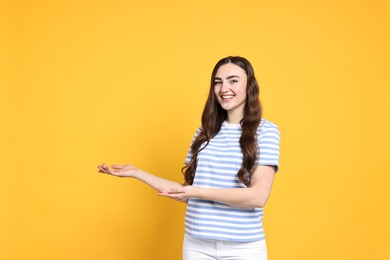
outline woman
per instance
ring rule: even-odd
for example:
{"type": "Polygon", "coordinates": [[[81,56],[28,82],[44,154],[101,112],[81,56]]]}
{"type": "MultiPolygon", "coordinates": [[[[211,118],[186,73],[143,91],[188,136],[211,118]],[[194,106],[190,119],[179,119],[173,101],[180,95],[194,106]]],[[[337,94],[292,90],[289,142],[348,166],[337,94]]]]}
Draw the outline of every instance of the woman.
{"type": "Polygon", "coordinates": [[[183,168],[185,183],[181,184],[167,180],[143,171],[131,165],[115,165],[111,168],[104,164],[98,166],[99,172],[122,177],[132,177],[144,182],[159,191],[160,195],[188,203],[185,220],[185,234],[183,246],[183,259],[187,260],[204,259],[267,259],[267,253],[262,223],[263,217],[263,209],[270,195],[275,173],[277,172],[279,163],[279,132],[276,125],[266,120],[261,118],[262,111],[259,99],[259,88],[251,64],[244,58],[236,56],[221,59],[216,65],[212,73],[210,91],[202,116],[202,126],[196,131],[183,168]]]}

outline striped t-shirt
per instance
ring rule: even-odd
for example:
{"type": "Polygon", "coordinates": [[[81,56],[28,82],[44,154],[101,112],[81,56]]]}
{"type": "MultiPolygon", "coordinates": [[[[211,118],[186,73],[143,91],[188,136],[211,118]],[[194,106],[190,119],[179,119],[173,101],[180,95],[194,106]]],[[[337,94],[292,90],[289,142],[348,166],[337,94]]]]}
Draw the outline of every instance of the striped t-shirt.
{"type": "MultiPolygon", "coordinates": [[[[194,237],[239,242],[250,242],[264,239],[264,235],[262,223],[263,217],[263,208],[249,209],[238,209],[215,201],[195,199],[189,199],[186,212],[185,221],[185,232],[194,237]]],[[[242,163],[242,154],[239,142],[242,130],[240,124],[231,124],[224,122],[221,127],[220,131],[198,155],[197,160],[197,166],[193,186],[208,188],[247,188],[238,178],[237,175],[242,163]]],[[[280,137],[278,127],[274,124],[264,119],[263,118],[257,131],[258,152],[259,156],[258,165],[268,165],[275,166],[277,171],[279,164],[279,143],[280,137]]],[[[192,155],[189,149],[185,163],[189,163],[192,155]]],[[[195,134],[195,138],[201,130],[200,127],[195,134]]]]}

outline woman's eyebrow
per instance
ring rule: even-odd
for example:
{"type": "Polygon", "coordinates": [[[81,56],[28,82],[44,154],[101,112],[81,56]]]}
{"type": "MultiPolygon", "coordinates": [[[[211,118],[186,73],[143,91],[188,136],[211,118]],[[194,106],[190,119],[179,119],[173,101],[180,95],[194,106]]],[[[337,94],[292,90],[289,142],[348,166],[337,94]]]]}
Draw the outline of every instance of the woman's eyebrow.
{"type": "MultiPolygon", "coordinates": [[[[239,76],[235,75],[230,75],[232,76],[228,76],[226,79],[228,80],[233,78],[237,78],[235,77],[240,78],[239,76]]],[[[222,80],[222,78],[216,77],[215,76],[214,80],[222,80]]]]}
{"type": "Polygon", "coordinates": [[[232,75],[230,76],[229,76],[225,79],[227,79],[236,78],[234,77],[240,78],[240,77],[236,75],[232,75]]]}

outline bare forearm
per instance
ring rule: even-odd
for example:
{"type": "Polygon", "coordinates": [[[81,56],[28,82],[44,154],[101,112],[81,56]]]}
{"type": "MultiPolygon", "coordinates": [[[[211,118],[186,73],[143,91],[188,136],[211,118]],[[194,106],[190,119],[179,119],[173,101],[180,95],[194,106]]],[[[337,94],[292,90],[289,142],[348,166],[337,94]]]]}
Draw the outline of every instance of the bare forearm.
{"type": "Polygon", "coordinates": [[[175,188],[183,187],[183,185],[179,183],[157,176],[141,170],[139,170],[133,177],[143,182],[148,185],[154,189],[159,190],[169,190],[175,188]]]}
{"type": "Polygon", "coordinates": [[[275,168],[268,166],[258,166],[252,177],[251,182],[251,186],[247,188],[229,188],[225,189],[207,188],[203,188],[189,185],[181,188],[175,188],[159,194],[178,200],[184,200],[192,198],[197,198],[199,199],[216,201],[238,208],[251,209],[264,207],[269,197],[271,190],[275,172],[275,168]]]}
{"type": "Polygon", "coordinates": [[[234,207],[241,208],[263,208],[267,202],[272,189],[272,185],[274,178],[275,171],[274,167],[268,166],[258,166],[254,174],[252,175],[251,186],[247,188],[214,189],[201,188],[195,193],[199,198],[218,201],[234,207]]]}
{"type": "Polygon", "coordinates": [[[195,188],[199,191],[196,192],[196,198],[208,200],[212,200],[216,201],[238,208],[245,208],[247,209],[260,208],[264,207],[268,198],[267,194],[264,193],[253,188],[242,188],[222,189],[200,188],[195,188]]]}

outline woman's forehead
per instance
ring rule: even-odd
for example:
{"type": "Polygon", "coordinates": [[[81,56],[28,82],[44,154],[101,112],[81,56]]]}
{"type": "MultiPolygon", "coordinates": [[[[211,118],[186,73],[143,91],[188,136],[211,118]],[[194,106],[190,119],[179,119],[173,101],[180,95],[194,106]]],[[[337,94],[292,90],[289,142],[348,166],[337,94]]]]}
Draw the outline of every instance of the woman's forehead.
{"type": "Polygon", "coordinates": [[[243,77],[245,75],[246,77],[246,72],[239,66],[233,63],[228,63],[219,67],[216,74],[216,77],[221,78],[225,78],[233,76],[243,77]]]}

